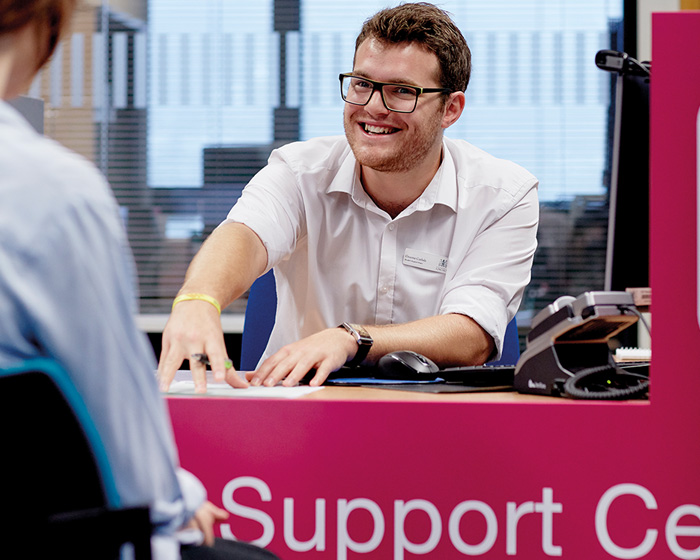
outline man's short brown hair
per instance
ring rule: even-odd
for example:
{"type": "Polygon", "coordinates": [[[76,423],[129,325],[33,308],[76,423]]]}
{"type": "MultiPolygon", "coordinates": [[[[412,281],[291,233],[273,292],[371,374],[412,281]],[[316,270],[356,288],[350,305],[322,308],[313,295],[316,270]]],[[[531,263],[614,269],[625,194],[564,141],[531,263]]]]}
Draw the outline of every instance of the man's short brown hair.
{"type": "Polygon", "coordinates": [[[471,52],[464,37],[447,13],[428,2],[402,4],[393,8],[384,9],[365,21],[356,41],[355,52],[366,39],[373,38],[385,44],[416,43],[437,56],[439,63],[439,76],[437,77],[441,87],[448,88],[452,91],[466,91],[471,71],[471,52]]]}

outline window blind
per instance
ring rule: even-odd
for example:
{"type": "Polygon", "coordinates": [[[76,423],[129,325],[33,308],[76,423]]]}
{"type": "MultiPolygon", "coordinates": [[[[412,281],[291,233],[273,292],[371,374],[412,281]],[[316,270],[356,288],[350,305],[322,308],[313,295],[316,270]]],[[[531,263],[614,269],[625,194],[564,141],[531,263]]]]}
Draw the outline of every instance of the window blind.
{"type": "MultiPolygon", "coordinates": [[[[387,5],[386,0],[259,0],[251,3],[240,0],[149,0],[122,2],[105,0],[95,5],[82,3],[70,33],[31,87],[30,94],[46,101],[45,132],[95,162],[108,178],[120,205],[138,270],[140,314],[167,313],[188,265],[206,237],[226,215],[250,177],[264,165],[271,149],[293,140],[343,133],[337,73],[351,70],[355,38],[365,18],[387,5]]],[[[533,278],[521,307],[521,323],[557,296],[602,288],[607,216],[606,161],[611,76],[597,69],[593,61],[596,50],[610,47],[622,19],[622,0],[596,0],[576,4],[565,0],[445,0],[438,4],[451,13],[469,42],[473,57],[473,72],[463,116],[446,135],[467,140],[491,153],[518,163],[539,177],[542,216],[533,278]]],[[[233,304],[226,312],[241,312],[245,300],[233,304]]]]}

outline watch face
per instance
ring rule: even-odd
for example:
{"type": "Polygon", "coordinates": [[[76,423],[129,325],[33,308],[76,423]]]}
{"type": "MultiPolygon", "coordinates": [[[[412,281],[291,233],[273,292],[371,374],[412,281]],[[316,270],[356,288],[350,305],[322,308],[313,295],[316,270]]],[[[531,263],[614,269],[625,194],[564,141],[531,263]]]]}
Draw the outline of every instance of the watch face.
{"type": "Polygon", "coordinates": [[[373,340],[367,331],[360,325],[352,324],[350,325],[358,336],[358,343],[362,343],[367,344],[367,343],[372,344],[373,340]]]}
{"type": "Polygon", "coordinates": [[[358,349],[356,355],[346,363],[346,366],[354,367],[360,364],[368,354],[373,342],[373,340],[367,331],[360,325],[355,325],[347,323],[343,323],[340,327],[348,331],[355,339],[358,345],[358,349]]]}

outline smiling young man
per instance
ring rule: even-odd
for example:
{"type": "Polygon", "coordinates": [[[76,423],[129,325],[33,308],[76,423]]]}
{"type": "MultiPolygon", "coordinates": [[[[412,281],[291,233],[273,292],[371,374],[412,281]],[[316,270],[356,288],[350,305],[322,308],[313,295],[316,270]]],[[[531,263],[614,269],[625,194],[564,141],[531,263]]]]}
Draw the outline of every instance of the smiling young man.
{"type": "MultiPolygon", "coordinates": [[[[295,384],[311,369],[317,370],[311,384],[321,384],[330,373],[345,364],[373,363],[390,351],[408,349],[424,354],[442,366],[482,363],[500,354],[505,328],[519,306],[525,286],[529,281],[538,221],[537,179],[517,165],[491,156],[464,141],[444,138],[443,132],[458,120],[465,106],[465,92],[470,76],[470,51],[463,36],[445,12],[426,2],[385,9],[366,21],[357,39],[353,70],[340,76],[346,136],[321,138],[291,144],[273,152],[267,166],[253,178],[223,224],[209,238],[191,264],[164,334],[159,373],[161,388],[166,389],[183,360],[196,353],[207,353],[216,377],[238,387],[248,384],[225,365],[226,353],[219,318],[220,307],[241,296],[260,275],[273,267],[279,300],[275,326],[258,369],[247,376],[252,385],[295,384]]],[[[198,391],[206,390],[204,367],[191,360],[192,372],[198,391]]]]}

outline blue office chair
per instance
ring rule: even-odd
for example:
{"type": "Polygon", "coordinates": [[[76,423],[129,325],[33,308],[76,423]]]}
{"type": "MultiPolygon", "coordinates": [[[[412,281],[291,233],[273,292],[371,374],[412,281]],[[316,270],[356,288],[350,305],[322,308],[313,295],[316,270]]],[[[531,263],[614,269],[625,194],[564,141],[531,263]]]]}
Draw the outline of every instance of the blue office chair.
{"type": "MultiPolygon", "coordinates": [[[[255,281],[250,290],[244,320],[244,327],[242,338],[240,370],[245,371],[254,370],[265,348],[275,321],[277,298],[273,271],[271,270],[255,281]]],[[[514,317],[508,325],[505,333],[503,351],[500,359],[489,363],[489,365],[515,365],[519,359],[520,353],[518,334],[516,318],[514,317]]]]}
{"type": "Polygon", "coordinates": [[[244,327],[241,342],[241,348],[240,371],[251,371],[255,369],[259,360],[263,353],[266,346],[275,321],[277,302],[276,285],[272,269],[254,282],[249,293],[244,319],[244,327]]]}
{"type": "Polygon", "coordinates": [[[514,316],[507,326],[504,338],[502,354],[499,360],[487,363],[488,365],[501,366],[511,366],[516,365],[520,356],[520,349],[516,316],[514,316]]]}
{"type": "Polygon", "coordinates": [[[150,539],[152,528],[147,507],[122,508],[107,456],[96,428],[82,399],[68,375],[55,361],[36,358],[9,369],[0,370],[0,448],[4,452],[0,464],[0,478],[3,482],[3,517],[0,527],[4,553],[9,545],[16,553],[16,557],[66,556],[72,558],[95,558],[118,559],[122,545],[129,542],[136,559],[151,559],[150,539]]]}

